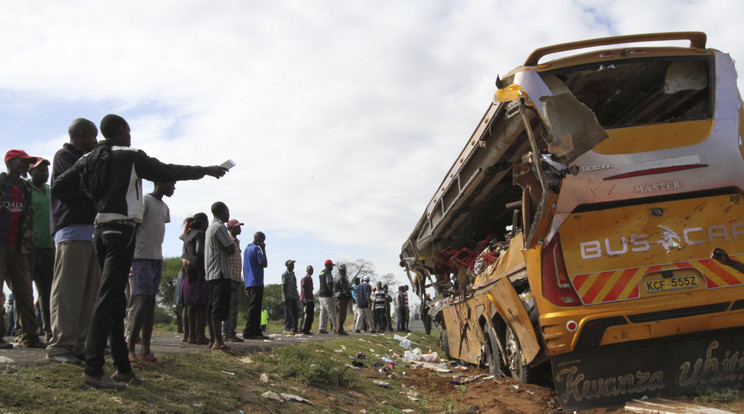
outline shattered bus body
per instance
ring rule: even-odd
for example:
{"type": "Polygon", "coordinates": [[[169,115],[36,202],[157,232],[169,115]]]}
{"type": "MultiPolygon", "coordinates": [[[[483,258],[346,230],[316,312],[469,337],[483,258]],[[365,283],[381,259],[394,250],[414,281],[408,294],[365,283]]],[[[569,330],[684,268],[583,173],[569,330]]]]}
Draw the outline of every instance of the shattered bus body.
{"type": "Polygon", "coordinates": [[[498,80],[496,96],[402,248],[401,261],[429,313],[442,327],[441,343],[450,357],[487,367],[526,382],[552,368],[553,381],[565,410],[616,404],[644,395],[669,394],[701,385],[740,385],[744,376],[744,275],[734,264],[744,260],[744,150],[741,143],[743,114],[733,61],[729,55],[706,47],[706,34],[695,32],[636,35],[589,40],[538,49],[519,67],[498,80]],[[689,47],[645,47],[644,41],[689,40],[689,47]],[[571,52],[567,56],[541,63],[542,56],[558,52],[571,52]],[[433,300],[425,296],[426,287],[436,290],[433,300]],[[725,251],[712,259],[713,248],[725,251]],[[598,50],[576,52],[591,47],[603,47],[598,50]]]}

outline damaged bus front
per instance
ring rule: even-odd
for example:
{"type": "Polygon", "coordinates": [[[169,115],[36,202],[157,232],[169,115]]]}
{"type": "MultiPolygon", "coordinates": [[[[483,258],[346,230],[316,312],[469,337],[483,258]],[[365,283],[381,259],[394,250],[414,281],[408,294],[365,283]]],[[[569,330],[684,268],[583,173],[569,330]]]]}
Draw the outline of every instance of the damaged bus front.
{"type": "Polygon", "coordinates": [[[621,403],[639,395],[666,394],[706,384],[740,384],[744,373],[744,273],[744,210],[744,151],[741,140],[743,116],[733,61],[729,55],[706,47],[705,33],[685,32],[610,37],[536,49],[524,64],[498,80],[495,98],[403,246],[401,259],[424,306],[442,327],[442,343],[450,357],[488,366],[492,373],[506,373],[523,382],[535,379],[552,367],[553,381],[566,410],[621,403]],[[646,47],[648,41],[689,41],[689,47],[646,47]],[[570,52],[567,56],[544,63],[539,59],[557,52],[570,52]],[[434,299],[426,299],[426,288],[434,288],[434,299]]]}

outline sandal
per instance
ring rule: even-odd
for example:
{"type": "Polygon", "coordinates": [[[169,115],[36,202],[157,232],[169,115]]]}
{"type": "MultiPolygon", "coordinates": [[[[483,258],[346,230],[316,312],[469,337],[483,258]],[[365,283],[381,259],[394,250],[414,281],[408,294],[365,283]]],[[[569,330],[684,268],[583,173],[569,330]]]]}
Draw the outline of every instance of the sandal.
{"type": "Polygon", "coordinates": [[[150,353],[142,356],[137,359],[141,362],[142,362],[154,365],[158,367],[163,368],[165,367],[165,363],[157,359],[154,354],[150,353]]]}
{"type": "Polygon", "coordinates": [[[225,344],[219,345],[219,347],[216,343],[215,346],[210,349],[217,350],[219,350],[234,356],[235,355],[237,355],[235,351],[227,345],[225,344]]]}
{"type": "Polygon", "coordinates": [[[132,368],[142,368],[140,361],[134,353],[129,353],[128,356],[129,361],[132,368]]]}

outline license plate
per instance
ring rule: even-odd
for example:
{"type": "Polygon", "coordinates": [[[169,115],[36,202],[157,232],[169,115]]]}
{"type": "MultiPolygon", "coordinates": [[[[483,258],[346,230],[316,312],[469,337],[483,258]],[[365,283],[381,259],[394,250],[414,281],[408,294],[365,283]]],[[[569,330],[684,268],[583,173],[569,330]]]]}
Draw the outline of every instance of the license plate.
{"type": "Polygon", "coordinates": [[[646,280],[644,283],[647,293],[655,293],[675,290],[695,288],[699,286],[696,275],[680,275],[666,278],[657,278],[650,280],[646,280]]]}

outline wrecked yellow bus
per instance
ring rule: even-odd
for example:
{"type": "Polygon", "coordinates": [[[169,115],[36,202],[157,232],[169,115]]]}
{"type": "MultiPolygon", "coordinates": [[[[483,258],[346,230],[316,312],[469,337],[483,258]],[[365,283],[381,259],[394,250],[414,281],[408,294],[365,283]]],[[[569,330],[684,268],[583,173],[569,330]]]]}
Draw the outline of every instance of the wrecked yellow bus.
{"type": "Polygon", "coordinates": [[[552,379],[565,410],[617,404],[642,395],[668,394],[708,385],[740,385],[744,376],[744,274],[740,271],[744,257],[744,147],[742,143],[743,114],[734,64],[730,55],[706,47],[706,35],[698,31],[611,37],[550,46],[534,51],[523,65],[498,78],[496,96],[403,246],[400,259],[429,312],[442,327],[441,343],[450,357],[487,367],[526,382],[552,370],[552,379]],[[656,45],[663,41],[682,41],[687,46],[656,45]],[[436,291],[432,300],[425,300],[426,288],[436,291]],[[543,57],[561,52],[563,56],[546,62],[543,57]]]}

